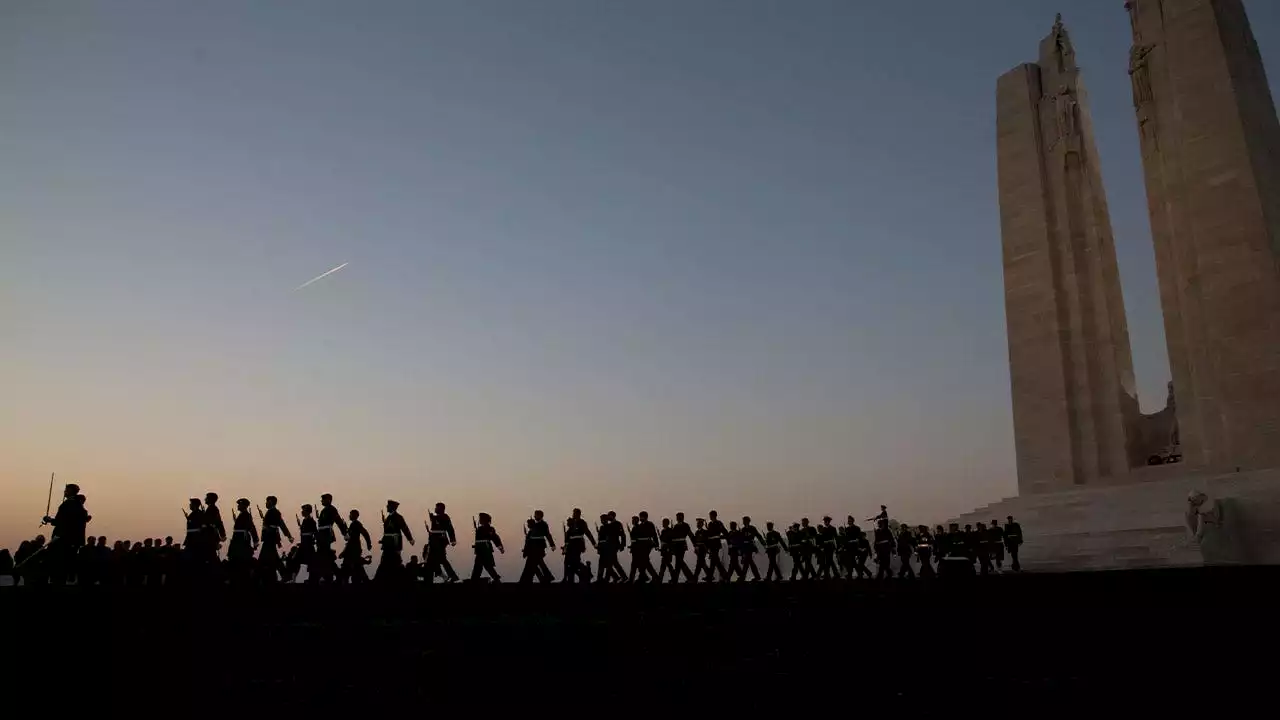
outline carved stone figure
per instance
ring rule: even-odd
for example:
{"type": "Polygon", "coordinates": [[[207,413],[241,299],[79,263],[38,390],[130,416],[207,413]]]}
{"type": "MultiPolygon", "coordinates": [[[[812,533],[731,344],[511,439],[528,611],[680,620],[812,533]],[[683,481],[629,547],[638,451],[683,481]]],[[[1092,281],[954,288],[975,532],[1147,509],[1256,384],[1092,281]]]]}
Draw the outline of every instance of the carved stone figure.
{"type": "Polygon", "coordinates": [[[1125,9],[1127,10],[1131,24],[1131,30],[1134,44],[1140,43],[1140,35],[1138,9],[1137,0],[1128,0],[1125,4],[1125,9]]]}
{"type": "Polygon", "coordinates": [[[1188,506],[1185,514],[1187,528],[1196,544],[1202,544],[1207,537],[1219,531],[1222,524],[1222,515],[1219,503],[1211,499],[1202,491],[1197,490],[1190,493],[1188,500],[1188,506]]]}
{"type": "Polygon", "coordinates": [[[1141,108],[1153,100],[1148,63],[1148,57],[1154,46],[1146,45],[1134,45],[1131,49],[1129,74],[1131,75],[1133,90],[1133,100],[1135,108],[1141,108]]]}
{"type": "Polygon", "coordinates": [[[1074,136],[1076,132],[1077,103],[1069,88],[1065,86],[1060,86],[1056,98],[1056,106],[1059,137],[1064,139],[1074,136]]]}
{"type": "Polygon", "coordinates": [[[1063,24],[1061,14],[1057,14],[1052,31],[1055,44],[1058,72],[1066,72],[1075,69],[1074,56],[1074,49],[1068,33],[1063,24]]]}

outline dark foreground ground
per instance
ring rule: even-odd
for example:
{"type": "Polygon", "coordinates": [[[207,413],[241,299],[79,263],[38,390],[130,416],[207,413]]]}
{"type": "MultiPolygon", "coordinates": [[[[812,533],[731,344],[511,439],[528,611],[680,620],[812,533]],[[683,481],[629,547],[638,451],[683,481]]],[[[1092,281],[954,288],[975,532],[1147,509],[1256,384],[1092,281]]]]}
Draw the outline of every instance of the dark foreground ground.
{"type": "Polygon", "coordinates": [[[1280,568],[1235,568],[994,577],[959,583],[849,582],[657,587],[421,586],[394,594],[375,588],[315,588],[283,586],[267,591],[220,589],[201,596],[175,588],[1,588],[0,603],[7,662],[2,684],[22,696],[43,697],[40,706],[184,717],[232,716],[235,703],[251,703],[254,716],[274,706],[337,711],[355,705],[375,714],[395,708],[485,708],[494,716],[511,716],[497,709],[531,698],[534,715],[560,714],[572,703],[608,698],[609,707],[659,709],[692,697],[688,712],[747,705],[766,715],[782,714],[790,704],[805,712],[847,714],[870,703],[908,707],[921,702],[1002,715],[999,708],[1054,709],[1067,702],[1172,701],[1199,688],[1229,688],[1232,703],[1273,692],[1280,568]]]}

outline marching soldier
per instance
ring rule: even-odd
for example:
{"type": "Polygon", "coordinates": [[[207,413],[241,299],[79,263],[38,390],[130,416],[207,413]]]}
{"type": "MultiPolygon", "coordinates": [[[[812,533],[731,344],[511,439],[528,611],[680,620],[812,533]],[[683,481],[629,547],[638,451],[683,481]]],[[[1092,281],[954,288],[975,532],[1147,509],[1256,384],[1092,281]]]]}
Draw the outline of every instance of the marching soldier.
{"type": "Polygon", "coordinates": [[[182,553],[184,570],[192,579],[197,579],[203,576],[208,563],[205,548],[207,540],[203,506],[199,498],[190,498],[188,510],[184,512],[186,527],[182,553]]]}
{"type": "Polygon", "coordinates": [[[293,538],[277,506],[277,498],[273,496],[266,496],[267,511],[263,513],[259,508],[259,514],[262,525],[262,533],[258,561],[258,572],[261,582],[276,583],[284,567],[280,551],[283,536],[293,543],[293,538]]]}
{"type": "Polygon", "coordinates": [[[706,576],[705,582],[710,582],[712,578],[710,567],[707,561],[708,549],[708,538],[710,534],[706,527],[706,521],[702,518],[696,518],[695,522],[694,543],[695,554],[694,583],[706,576]]]}
{"type": "Polygon", "coordinates": [[[852,579],[856,573],[859,537],[862,533],[861,529],[856,523],[853,516],[849,515],[846,519],[846,524],[841,535],[839,553],[843,559],[845,576],[852,579]]]}
{"type": "Polygon", "coordinates": [[[613,565],[611,572],[618,582],[627,583],[627,574],[620,561],[620,555],[626,544],[626,532],[622,523],[617,520],[616,511],[609,511],[608,520],[613,532],[612,540],[614,549],[613,556],[613,565]]]}
{"type": "Polygon", "coordinates": [[[880,512],[872,518],[868,518],[867,521],[875,523],[878,528],[879,520],[883,520],[887,523],[889,519],[886,505],[880,505],[880,512]]]}
{"type": "Polygon", "coordinates": [[[726,583],[736,576],[741,581],[744,577],[740,560],[740,555],[745,544],[744,535],[736,521],[730,521],[726,537],[727,553],[729,558],[728,573],[725,579],[726,583]]]}
{"type": "Polygon", "coordinates": [[[839,579],[839,572],[835,563],[835,556],[838,540],[838,534],[830,516],[824,516],[822,525],[817,529],[819,562],[818,577],[824,579],[839,579]]]}
{"type": "Polygon", "coordinates": [[[935,551],[934,552],[935,560],[938,565],[940,571],[943,558],[946,541],[946,531],[943,525],[937,525],[935,529],[934,538],[935,551]]]}
{"type": "Polygon", "coordinates": [[[803,517],[799,528],[800,538],[800,545],[802,552],[802,561],[804,565],[804,576],[809,579],[814,579],[818,576],[813,562],[818,550],[818,534],[816,528],[811,525],[808,517],[803,517]]]}
{"type": "Polygon", "coordinates": [[[436,575],[443,572],[448,583],[457,582],[459,578],[447,558],[447,548],[456,545],[456,535],[451,519],[445,511],[445,503],[436,503],[434,514],[429,514],[430,524],[426,527],[429,531],[426,564],[427,582],[433,582],[436,575]]]}
{"type": "Polygon", "coordinates": [[[632,559],[629,580],[636,583],[638,572],[641,582],[655,581],[658,579],[650,558],[651,551],[657,547],[658,541],[656,529],[653,524],[649,521],[647,512],[643,511],[637,516],[632,517],[631,544],[632,559]]]}
{"type": "Polygon", "coordinates": [[[859,529],[856,543],[855,564],[855,569],[859,579],[865,578],[868,579],[873,579],[873,574],[869,569],[866,564],[872,556],[873,550],[870,539],[865,531],[859,529]]]}
{"type": "Polygon", "coordinates": [[[1022,530],[1019,523],[1018,524],[1011,515],[1006,518],[1006,524],[1004,528],[1004,542],[1011,559],[1011,569],[1015,572],[1020,572],[1021,568],[1018,557],[1018,553],[1023,540],[1022,530]]]}
{"type": "Polygon", "coordinates": [[[348,535],[348,528],[339,511],[333,504],[332,495],[326,493],[321,496],[321,507],[317,519],[315,563],[308,568],[310,582],[312,577],[332,583],[336,574],[336,556],[333,546],[336,541],[335,524],[344,538],[348,535]]]}
{"type": "Polygon", "coordinates": [[[949,527],[941,552],[943,558],[939,565],[939,576],[943,578],[960,577],[970,577],[974,575],[973,560],[967,543],[957,523],[952,523],[949,527]]]}
{"type": "Polygon", "coordinates": [[[375,582],[382,582],[397,584],[405,582],[406,578],[402,555],[403,543],[406,539],[411,546],[415,543],[408,524],[398,512],[399,502],[388,499],[383,517],[383,533],[380,543],[382,552],[381,559],[374,578],[375,582]]]}
{"type": "Polygon", "coordinates": [[[708,514],[707,533],[705,540],[707,552],[707,582],[715,581],[716,572],[720,574],[722,581],[728,582],[730,578],[728,572],[725,568],[720,555],[722,543],[727,537],[727,531],[722,521],[718,520],[718,513],[712,509],[708,514]]]}
{"type": "Polygon", "coordinates": [[[742,520],[743,545],[739,556],[740,562],[739,579],[745,579],[746,573],[750,571],[753,581],[759,581],[761,577],[753,555],[758,551],[757,541],[763,546],[766,542],[752,522],[750,517],[744,516],[742,520]]]}
{"type": "MultiPolygon", "coordinates": [[[[564,524],[565,533],[564,546],[564,575],[563,582],[571,584],[582,579],[583,555],[586,551],[586,542],[590,542],[593,548],[600,552],[600,546],[582,515],[581,508],[574,508],[571,516],[564,524]]],[[[602,573],[604,564],[602,560],[601,567],[602,573]]]]}
{"type": "Polygon", "coordinates": [[[598,559],[597,583],[620,582],[625,580],[625,575],[618,572],[616,568],[618,554],[621,544],[621,540],[615,537],[613,525],[607,513],[600,515],[600,522],[596,530],[598,541],[597,547],[598,559]]]}
{"type": "Polygon", "coordinates": [[[676,521],[673,527],[668,546],[671,559],[671,576],[673,584],[678,582],[678,578],[681,573],[685,576],[687,582],[696,582],[695,574],[688,565],[685,557],[692,534],[690,527],[686,521],[683,512],[677,512],[676,521]]]}
{"type": "Polygon", "coordinates": [[[296,579],[299,571],[304,564],[308,570],[307,584],[314,584],[317,580],[316,574],[312,570],[316,562],[316,541],[317,527],[316,520],[312,517],[313,507],[309,504],[303,504],[301,508],[301,518],[294,517],[299,529],[299,543],[292,559],[292,565],[289,574],[296,579]]]}
{"type": "Polygon", "coordinates": [[[803,546],[804,540],[799,523],[794,523],[786,530],[786,540],[791,561],[790,581],[795,581],[799,578],[807,580],[809,577],[806,571],[803,555],[803,546]]]}
{"type": "Polygon", "coordinates": [[[226,540],[226,530],[217,504],[219,498],[216,492],[208,492],[205,498],[205,508],[203,513],[205,526],[206,541],[204,548],[206,555],[206,562],[216,569],[218,565],[221,546],[226,540]]]}
{"type": "Polygon", "coordinates": [[[674,571],[672,567],[673,560],[671,546],[674,530],[671,526],[669,518],[662,518],[662,526],[659,532],[659,546],[661,561],[658,573],[657,582],[661,584],[669,571],[674,577],[674,571]]]}
{"type": "Polygon", "coordinates": [[[229,569],[232,582],[247,582],[252,579],[254,554],[259,544],[259,535],[249,511],[250,501],[246,498],[241,498],[236,501],[236,510],[233,516],[233,532],[227,555],[229,569]]]}
{"type": "Polygon", "coordinates": [[[900,561],[899,578],[909,577],[914,579],[915,575],[911,561],[916,549],[916,542],[909,526],[904,523],[900,526],[897,538],[897,553],[900,561]]]}
{"type": "Polygon", "coordinates": [[[878,566],[877,570],[876,579],[892,578],[891,559],[895,545],[895,541],[892,532],[889,528],[887,519],[878,519],[875,531],[874,547],[878,566]]]}
{"type": "Polygon", "coordinates": [[[545,514],[540,510],[536,510],[533,518],[528,519],[524,550],[525,566],[520,579],[520,583],[531,583],[535,578],[544,583],[554,582],[554,577],[544,561],[547,549],[555,550],[555,544],[548,525],[543,518],[545,514]]]}
{"type": "Polygon", "coordinates": [[[495,546],[500,553],[506,553],[500,537],[492,526],[492,517],[486,513],[480,513],[478,524],[473,519],[473,524],[475,531],[475,540],[473,547],[475,554],[475,561],[471,578],[472,582],[477,582],[481,579],[482,573],[487,572],[493,582],[500,582],[501,578],[497,572],[493,550],[495,546]]]}
{"type": "Polygon", "coordinates": [[[995,565],[997,573],[1002,571],[1005,551],[1004,531],[999,525],[998,521],[993,519],[987,531],[987,536],[989,553],[995,565]]]}
{"type": "Polygon", "coordinates": [[[927,525],[920,525],[917,530],[917,534],[915,538],[915,552],[920,561],[921,565],[920,577],[923,579],[935,577],[934,570],[932,566],[932,558],[934,541],[930,533],[927,525]]]}
{"type": "Polygon", "coordinates": [[[980,567],[980,574],[985,576],[993,572],[992,559],[992,552],[989,544],[988,533],[989,532],[984,523],[979,522],[975,531],[971,533],[970,538],[979,561],[980,567]]]}
{"type": "Polygon", "coordinates": [[[347,540],[342,553],[342,562],[339,574],[341,583],[350,582],[356,584],[368,583],[369,579],[364,567],[367,563],[364,553],[365,548],[372,552],[373,546],[369,532],[359,520],[360,514],[357,509],[351,509],[349,513],[349,523],[346,528],[345,536],[347,540]]]}
{"type": "Polygon", "coordinates": [[[767,570],[765,576],[765,581],[775,580],[782,581],[782,575],[777,560],[779,553],[788,550],[788,546],[784,541],[782,535],[775,530],[773,522],[769,521],[766,524],[766,530],[764,543],[768,561],[767,570]]]}

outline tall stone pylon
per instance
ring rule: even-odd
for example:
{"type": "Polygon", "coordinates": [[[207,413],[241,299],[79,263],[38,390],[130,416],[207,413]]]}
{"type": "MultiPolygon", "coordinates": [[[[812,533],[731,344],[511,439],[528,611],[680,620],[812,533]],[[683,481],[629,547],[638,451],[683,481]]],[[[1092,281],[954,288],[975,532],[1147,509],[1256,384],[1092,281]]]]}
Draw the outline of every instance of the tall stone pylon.
{"type": "Polygon", "coordinates": [[[1126,4],[1133,35],[1129,70],[1140,138],[1148,202],[1183,455],[1190,464],[1215,469],[1252,469],[1280,465],[1280,129],[1261,58],[1241,0],[1129,0],[1126,4]]]}
{"type": "Polygon", "coordinates": [[[1057,491],[1083,485],[1124,482],[1132,466],[1139,464],[1135,425],[1138,410],[1129,338],[1108,207],[1103,187],[1086,94],[1070,38],[1059,17],[1040,45],[1039,62],[1019,65],[997,81],[998,176],[1007,323],[1019,492],[1023,494],[1057,491]]]}

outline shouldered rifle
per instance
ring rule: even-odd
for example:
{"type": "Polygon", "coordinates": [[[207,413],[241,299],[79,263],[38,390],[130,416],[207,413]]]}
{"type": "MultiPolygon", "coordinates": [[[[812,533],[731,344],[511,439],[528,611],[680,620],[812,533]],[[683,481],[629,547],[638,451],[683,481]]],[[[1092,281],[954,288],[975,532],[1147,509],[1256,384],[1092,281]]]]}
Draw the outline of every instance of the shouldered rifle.
{"type": "Polygon", "coordinates": [[[48,524],[51,510],[51,502],[55,473],[51,473],[50,483],[47,496],[46,511],[39,526],[42,526],[48,524]]]}

